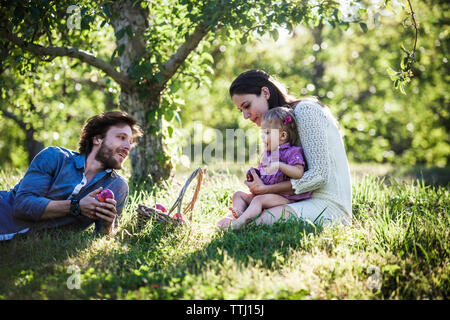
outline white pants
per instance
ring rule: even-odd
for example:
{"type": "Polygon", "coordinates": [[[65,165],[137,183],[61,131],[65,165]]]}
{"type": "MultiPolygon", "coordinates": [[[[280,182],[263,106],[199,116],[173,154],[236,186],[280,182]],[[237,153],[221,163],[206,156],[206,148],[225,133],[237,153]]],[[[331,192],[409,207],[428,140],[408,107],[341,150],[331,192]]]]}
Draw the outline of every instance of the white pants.
{"type": "Polygon", "coordinates": [[[322,199],[318,198],[312,198],[300,201],[286,205],[286,210],[290,212],[295,214],[298,218],[306,221],[307,220],[315,224],[327,226],[340,223],[346,225],[351,224],[351,214],[347,213],[334,204],[327,200],[322,199]]]}

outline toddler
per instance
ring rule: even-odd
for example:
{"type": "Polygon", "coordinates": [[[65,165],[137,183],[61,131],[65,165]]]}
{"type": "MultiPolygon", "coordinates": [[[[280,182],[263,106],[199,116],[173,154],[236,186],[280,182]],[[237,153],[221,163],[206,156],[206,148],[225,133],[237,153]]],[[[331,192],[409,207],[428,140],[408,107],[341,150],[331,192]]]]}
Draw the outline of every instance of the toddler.
{"type": "MultiPolygon", "coordinates": [[[[258,167],[263,183],[267,185],[279,183],[293,178],[298,179],[302,177],[306,166],[299,138],[294,114],[292,109],[286,106],[269,109],[264,115],[261,124],[262,141],[265,149],[261,162],[258,167]]],[[[233,194],[231,211],[234,219],[225,218],[220,221],[218,227],[228,231],[230,228],[234,230],[239,229],[256,218],[265,209],[287,204],[301,200],[311,198],[312,191],[301,194],[287,195],[289,194],[270,194],[256,195],[239,191],[233,194]]]]}

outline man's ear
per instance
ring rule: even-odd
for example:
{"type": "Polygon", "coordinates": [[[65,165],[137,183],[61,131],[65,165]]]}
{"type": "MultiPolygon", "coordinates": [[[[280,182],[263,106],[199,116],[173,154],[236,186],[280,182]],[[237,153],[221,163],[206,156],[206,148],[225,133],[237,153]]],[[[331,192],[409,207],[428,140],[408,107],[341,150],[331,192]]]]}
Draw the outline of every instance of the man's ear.
{"type": "Polygon", "coordinates": [[[93,139],[93,143],[94,147],[96,145],[100,145],[102,143],[103,139],[100,135],[96,135],[98,136],[95,136],[91,139],[93,139]]]}

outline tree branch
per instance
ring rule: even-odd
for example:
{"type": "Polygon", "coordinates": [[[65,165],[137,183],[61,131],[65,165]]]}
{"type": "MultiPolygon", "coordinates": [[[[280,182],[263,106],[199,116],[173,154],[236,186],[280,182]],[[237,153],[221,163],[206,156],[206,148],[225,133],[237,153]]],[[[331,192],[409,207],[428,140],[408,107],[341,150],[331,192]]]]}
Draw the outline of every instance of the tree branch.
{"type": "Polygon", "coordinates": [[[208,33],[209,29],[204,26],[203,24],[199,24],[194,31],[188,38],[178,49],[164,65],[163,78],[162,85],[164,85],[175,73],[180,66],[185,60],[190,53],[195,49],[206,34],[208,33]]]}
{"type": "Polygon", "coordinates": [[[110,64],[99,58],[86,52],[80,50],[76,48],[66,47],[45,47],[27,42],[13,34],[4,28],[0,28],[0,37],[4,38],[21,48],[32,53],[37,56],[41,56],[60,57],[65,56],[78,59],[83,62],[100,69],[122,86],[129,86],[131,82],[127,75],[119,72],[110,64]]]}
{"type": "Polygon", "coordinates": [[[415,31],[415,39],[414,46],[412,52],[412,57],[413,59],[416,51],[416,48],[418,36],[418,31],[417,24],[415,18],[415,13],[413,10],[410,0],[408,0],[408,2],[410,9],[410,13],[412,18],[413,24],[415,31]]]}
{"type": "Polygon", "coordinates": [[[27,126],[25,122],[18,118],[17,116],[0,106],[0,112],[2,112],[4,116],[14,121],[19,127],[25,131],[27,130],[27,126]]]}

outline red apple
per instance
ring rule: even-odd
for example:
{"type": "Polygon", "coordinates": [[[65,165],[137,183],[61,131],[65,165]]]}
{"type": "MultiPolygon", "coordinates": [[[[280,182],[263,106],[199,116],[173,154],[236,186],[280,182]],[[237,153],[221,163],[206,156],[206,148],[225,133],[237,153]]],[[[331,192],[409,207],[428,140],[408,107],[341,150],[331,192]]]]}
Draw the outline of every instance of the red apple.
{"type": "Polygon", "coordinates": [[[181,214],[175,213],[173,216],[174,219],[178,219],[182,221],[183,221],[183,218],[181,214]]]}
{"type": "Polygon", "coordinates": [[[167,213],[167,210],[164,206],[160,204],[157,204],[153,207],[156,208],[158,210],[159,210],[165,213],[166,211],[167,213]]]}
{"type": "Polygon", "coordinates": [[[108,198],[114,199],[114,193],[109,189],[103,189],[98,195],[97,193],[96,199],[101,202],[106,202],[104,201],[108,198]]]}
{"type": "MultiPolygon", "coordinates": [[[[252,182],[254,179],[252,175],[250,170],[249,169],[246,175],[247,180],[248,182],[252,182]]],[[[254,169],[255,171],[258,176],[261,177],[261,174],[259,170],[255,168],[254,169]]]]}

